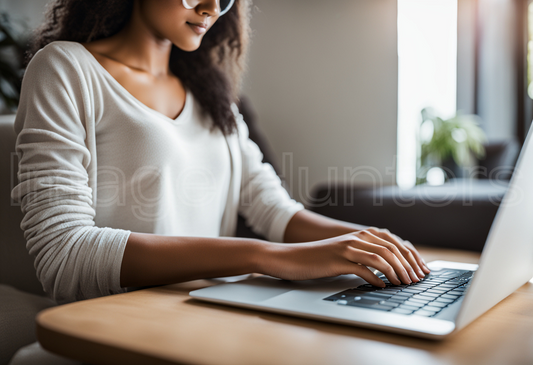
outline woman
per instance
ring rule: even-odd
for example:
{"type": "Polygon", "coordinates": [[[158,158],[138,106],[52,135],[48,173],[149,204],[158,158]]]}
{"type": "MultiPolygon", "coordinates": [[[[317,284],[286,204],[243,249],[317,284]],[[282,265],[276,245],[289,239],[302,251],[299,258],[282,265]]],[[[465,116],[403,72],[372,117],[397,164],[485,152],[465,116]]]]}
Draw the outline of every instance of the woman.
{"type": "Polygon", "coordinates": [[[61,303],[121,292],[130,287],[164,284],[188,280],[258,272],[290,280],[309,279],[355,273],[376,286],[385,285],[367,266],[381,270],[393,284],[416,282],[429,271],[414,246],[383,230],[366,228],[326,218],[306,210],[287,195],[269,164],[261,164],[261,152],[248,138],[247,128],[233,102],[236,98],[248,32],[248,0],[142,0],[101,0],[95,1],[57,0],[37,38],[23,82],[23,90],[15,127],[18,134],[17,149],[20,158],[19,183],[12,192],[13,197],[21,200],[24,217],[22,224],[30,253],[35,256],[38,276],[47,294],[61,303]],[[238,211],[254,230],[275,242],[233,238],[238,211]]]}

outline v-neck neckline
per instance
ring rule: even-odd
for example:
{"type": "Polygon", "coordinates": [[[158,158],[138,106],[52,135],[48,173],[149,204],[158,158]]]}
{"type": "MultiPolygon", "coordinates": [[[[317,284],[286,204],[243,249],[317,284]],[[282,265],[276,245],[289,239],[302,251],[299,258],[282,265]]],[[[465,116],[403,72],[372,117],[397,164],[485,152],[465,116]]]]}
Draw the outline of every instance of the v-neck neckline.
{"type": "Polygon", "coordinates": [[[78,44],[83,50],[87,55],[90,60],[99,68],[104,76],[112,83],[113,83],[116,89],[127,98],[129,99],[135,104],[153,114],[161,118],[165,119],[174,123],[178,123],[185,119],[189,115],[192,108],[192,95],[190,91],[186,88],[186,94],[184,107],[177,117],[173,119],[162,113],[154,109],[149,107],[134,96],[112,76],[109,72],[94,56],[87,48],[80,43],[76,42],[72,42],[78,44]]]}

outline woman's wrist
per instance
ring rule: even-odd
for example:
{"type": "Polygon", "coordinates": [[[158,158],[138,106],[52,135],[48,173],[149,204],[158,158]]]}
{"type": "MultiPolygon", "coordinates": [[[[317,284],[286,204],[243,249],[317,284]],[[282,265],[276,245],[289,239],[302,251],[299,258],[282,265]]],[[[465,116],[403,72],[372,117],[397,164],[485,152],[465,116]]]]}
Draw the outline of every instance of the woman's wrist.
{"type": "Polygon", "coordinates": [[[272,267],[279,266],[279,262],[282,258],[285,252],[290,250],[292,248],[287,245],[265,241],[260,241],[260,244],[256,245],[254,249],[253,261],[254,271],[261,274],[270,275],[272,274],[272,267]]]}
{"type": "Polygon", "coordinates": [[[261,240],[255,239],[247,239],[245,245],[244,251],[246,264],[245,265],[248,269],[249,273],[262,273],[262,264],[268,251],[268,247],[269,242],[261,240]]]}

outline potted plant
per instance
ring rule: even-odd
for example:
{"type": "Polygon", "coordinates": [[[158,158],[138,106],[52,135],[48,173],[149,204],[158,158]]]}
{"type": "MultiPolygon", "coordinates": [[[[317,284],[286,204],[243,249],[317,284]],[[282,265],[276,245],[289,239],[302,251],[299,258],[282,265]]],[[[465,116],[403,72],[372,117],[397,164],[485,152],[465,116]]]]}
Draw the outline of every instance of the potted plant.
{"type": "Polygon", "coordinates": [[[478,116],[458,113],[449,119],[443,119],[435,114],[432,109],[424,108],[422,112],[422,122],[420,126],[418,138],[419,142],[419,166],[417,180],[417,184],[432,183],[431,175],[435,170],[434,168],[440,169],[444,174],[444,178],[447,179],[467,176],[466,169],[475,165],[475,158],[483,158],[485,153],[483,145],[486,141],[485,133],[480,127],[480,120],[478,116]]]}
{"type": "Polygon", "coordinates": [[[21,87],[21,83],[23,74],[22,59],[26,50],[26,44],[25,40],[15,34],[8,13],[0,13],[0,112],[14,112],[18,105],[21,87]]]}

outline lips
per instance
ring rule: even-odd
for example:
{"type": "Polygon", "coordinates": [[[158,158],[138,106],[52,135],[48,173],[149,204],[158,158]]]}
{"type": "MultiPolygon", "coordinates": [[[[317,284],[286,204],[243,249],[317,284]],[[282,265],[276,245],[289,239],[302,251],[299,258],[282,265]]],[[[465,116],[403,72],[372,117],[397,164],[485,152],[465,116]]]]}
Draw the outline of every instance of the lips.
{"type": "Polygon", "coordinates": [[[187,22],[187,24],[191,27],[194,32],[200,35],[205,33],[207,30],[207,24],[205,23],[193,23],[187,22]]]}

